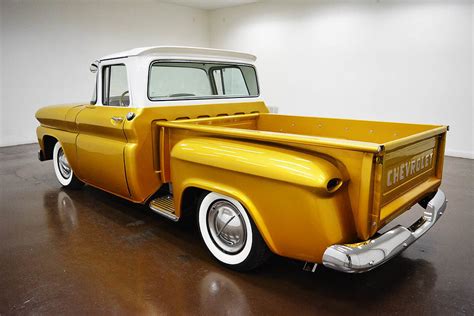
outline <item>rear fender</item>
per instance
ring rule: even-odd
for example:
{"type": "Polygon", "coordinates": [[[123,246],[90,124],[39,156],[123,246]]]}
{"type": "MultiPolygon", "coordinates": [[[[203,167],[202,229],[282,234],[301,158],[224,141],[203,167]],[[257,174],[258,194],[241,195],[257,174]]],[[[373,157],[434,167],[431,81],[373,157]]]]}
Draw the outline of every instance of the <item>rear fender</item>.
{"type": "Polygon", "coordinates": [[[332,193],[339,189],[343,183],[344,175],[333,163],[321,157],[294,150],[258,143],[248,142],[226,139],[201,137],[185,139],[177,143],[171,151],[171,158],[214,167],[255,176],[312,188],[320,194],[332,193]]]}
{"type": "Polygon", "coordinates": [[[171,152],[171,179],[176,205],[177,216],[181,216],[182,195],[190,187],[219,193],[233,198],[241,203],[248,211],[269,248],[276,254],[303,259],[320,260],[327,245],[346,238],[353,232],[352,217],[348,216],[350,211],[346,191],[338,187],[327,191],[330,179],[343,179],[343,175],[336,166],[324,158],[300,152],[264,144],[223,139],[209,138],[189,138],[178,142],[171,152]],[[303,236],[312,236],[317,239],[305,238],[303,236]],[[319,235],[313,236],[317,230],[319,235]]]}

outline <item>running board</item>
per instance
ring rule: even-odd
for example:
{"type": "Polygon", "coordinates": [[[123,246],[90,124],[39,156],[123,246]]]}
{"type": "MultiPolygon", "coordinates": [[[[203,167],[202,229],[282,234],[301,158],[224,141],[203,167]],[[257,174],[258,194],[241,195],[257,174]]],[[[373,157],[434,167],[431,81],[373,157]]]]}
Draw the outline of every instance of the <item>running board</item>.
{"type": "Polygon", "coordinates": [[[179,219],[180,218],[175,215],[175,211],[173,197],[172,195],[168,195],[160,197],[159,197],[152,200],[149,204],[149,208],[160,215],[161,215],[175,222],[179,220],[179,219]]]}

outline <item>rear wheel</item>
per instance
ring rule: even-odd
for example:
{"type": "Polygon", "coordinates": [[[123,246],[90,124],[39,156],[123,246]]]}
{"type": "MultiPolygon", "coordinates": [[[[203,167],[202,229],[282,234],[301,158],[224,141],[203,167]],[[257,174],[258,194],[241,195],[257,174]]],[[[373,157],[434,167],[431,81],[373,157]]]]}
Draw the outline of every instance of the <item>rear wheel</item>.
{"type": "Polygon", "coordinates": [[[67,188],[78,189],[82,187],[85,184],[75,176],[73,171],[69,164],[63,149],[59,141],[55,145],[53,151],[53,161],[54,169],[56,177],[62,186],[67,188]]]}
{"type": "Polygon", "coordinates": [[[198,225],[203,240],[211,254],[221,263],[226,266],[235,270],[244,271],[252,270],[265,262],[268,257],[270,252],[254,223],[243,206],[239,202],[234,199],[214,192],[211,192],[204,196],[200,204],[198,214],[198,225]]]}

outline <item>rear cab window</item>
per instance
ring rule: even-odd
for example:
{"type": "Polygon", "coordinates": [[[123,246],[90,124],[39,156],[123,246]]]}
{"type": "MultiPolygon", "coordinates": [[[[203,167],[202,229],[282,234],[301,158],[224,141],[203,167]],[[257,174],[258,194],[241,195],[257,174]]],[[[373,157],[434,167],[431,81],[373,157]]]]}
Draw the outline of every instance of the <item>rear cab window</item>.
{"type": "Polygon", "coordinates": [[[193,99],[234,98],[257,97],[259,93],[255,69],[252,65],[229,64],[206,62],[176,62],[156,61],[151,64],[149,72],[148,91],[148,97],[151,101],[193,99]]]}

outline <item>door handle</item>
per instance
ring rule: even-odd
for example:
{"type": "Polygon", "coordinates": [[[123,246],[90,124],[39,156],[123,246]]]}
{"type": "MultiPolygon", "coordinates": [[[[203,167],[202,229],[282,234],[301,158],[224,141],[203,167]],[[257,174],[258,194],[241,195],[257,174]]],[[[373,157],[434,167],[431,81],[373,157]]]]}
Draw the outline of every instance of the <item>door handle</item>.
{"type": "Polygon", "coordinates": [[[111,118],[114,122],[119,123],[123,121],[123,117],[112,116],[114,117],[111,118]]]}

